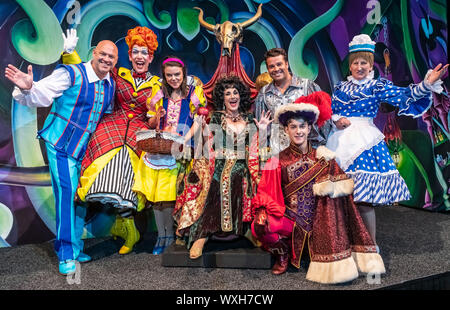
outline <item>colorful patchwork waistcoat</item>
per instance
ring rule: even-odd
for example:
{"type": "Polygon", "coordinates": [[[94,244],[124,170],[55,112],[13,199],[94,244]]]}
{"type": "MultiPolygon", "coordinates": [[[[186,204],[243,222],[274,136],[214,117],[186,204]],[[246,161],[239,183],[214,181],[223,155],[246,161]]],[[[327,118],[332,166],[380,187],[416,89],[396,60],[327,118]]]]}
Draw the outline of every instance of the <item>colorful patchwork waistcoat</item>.
{"type": "Polygon", "coordinates": [[[112,100],[114,95],[114,83],[112,79],[106,80],[99,80],[93,83],[89,83],[84,63],[75,65],[59,65],[58,67],[63,67],[69,72],[72,84],[61,96],[55,99],[50,112],[45,122],[42,130],[38,131],[38,137],[53,145],[58,150],[64,152],[79,161],[84,155],[90,136],[96,128],[98,123],[105,112],[110,109],[112,100]]]}

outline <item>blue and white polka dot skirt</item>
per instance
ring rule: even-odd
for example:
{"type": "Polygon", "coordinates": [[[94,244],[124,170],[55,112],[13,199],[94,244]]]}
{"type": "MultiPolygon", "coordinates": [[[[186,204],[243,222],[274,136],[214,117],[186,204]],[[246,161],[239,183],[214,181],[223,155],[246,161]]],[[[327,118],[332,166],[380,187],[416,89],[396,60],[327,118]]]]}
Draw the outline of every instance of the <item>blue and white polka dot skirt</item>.
{"type": "Polygon", "coordinates": [[[397,202],[411,199],[410,193],[404,180],[399,173],[391,157],[385,142],[382,141],[370,149],[365,151],[355,159],[345,172],[354,180],[354,201],[370,203],[378,205],[388,205],[397,202]]]}

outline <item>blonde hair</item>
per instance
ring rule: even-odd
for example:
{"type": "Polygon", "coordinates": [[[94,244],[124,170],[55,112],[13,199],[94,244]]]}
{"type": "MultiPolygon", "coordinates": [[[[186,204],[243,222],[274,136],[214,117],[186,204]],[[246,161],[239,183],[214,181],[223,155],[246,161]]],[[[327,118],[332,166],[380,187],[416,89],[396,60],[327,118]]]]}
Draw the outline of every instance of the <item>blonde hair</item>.
{"type": "Polygon", "coordinates": [[[259,92],[261,88],[268,84],[269,84],[273,81],[268,72],[265,72],[257,76],[255,83],[256,90],[259,92]]]}

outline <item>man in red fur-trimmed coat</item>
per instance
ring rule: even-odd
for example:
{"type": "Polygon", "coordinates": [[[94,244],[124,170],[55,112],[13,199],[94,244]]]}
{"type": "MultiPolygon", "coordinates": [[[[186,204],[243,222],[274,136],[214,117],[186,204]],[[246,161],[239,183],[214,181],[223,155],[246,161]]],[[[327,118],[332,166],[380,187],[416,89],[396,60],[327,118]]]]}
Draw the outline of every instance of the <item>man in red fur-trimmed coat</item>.
{"type": "Polygon", "coordinates": [[[281,106],[276,111],[274,120],[282,125],[290,140],[290,145],[276,157],[272,157],[264,167],[257,194],[252,201],[252,211],[254,218],[252,225],[252,233],[262,244],[262,248],[271,252],[277,258],[272,270],[272,274],[281,274],[287,271],[289,260],[294,267],[299,268],[303,250],[308,249],[311,260],[306,277],[309,280],[321,283],[340,283],[350,281],[358,277],[358,271],[379,274],[386,272],[380,255],[376,253],[376,248],[353,202],[353,182],[340,168],[334,160],[334,153],[323,146],[313,149],[307,139],[312,126],[315,122],[320,127],[331,115],[331,101],[329,95],[323,92],[316,92],[308,96],[301,97],[291,104],[281,106]]]}

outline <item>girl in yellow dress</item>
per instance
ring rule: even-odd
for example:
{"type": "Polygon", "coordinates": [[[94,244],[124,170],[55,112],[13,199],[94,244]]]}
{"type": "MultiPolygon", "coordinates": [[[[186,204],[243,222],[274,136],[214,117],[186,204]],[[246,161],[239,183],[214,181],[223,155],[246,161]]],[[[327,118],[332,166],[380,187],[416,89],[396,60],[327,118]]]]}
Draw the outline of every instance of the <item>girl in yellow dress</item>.
{"type": "MultiPolygon", "coordinates": [[[[177,57],[170,56],[165,58],[162,64],[162,80],[161,87],[150,101],[148,115],[150,128],[157,128],[157,112],[160,116],[159,129],[163,132],[168,132],[178,135],[186,148],[192,146],[192,136],[197,124],[194,120],[199,108],[206,106],[206,100],[201,86],[196,86],[189,82],[185,64],[177,57]]],[[[152,202],[158,234],[158,238],[153,250],[153,254],[157,255],[162,253],[174,240],[174,221],[172,215],[175,204],[177,191],[177,178],[182,164],[169,154],[152,154],[144,152],[141,156],[137,175],[133,190],[144,195],[148,201],[152,202]]]]}

